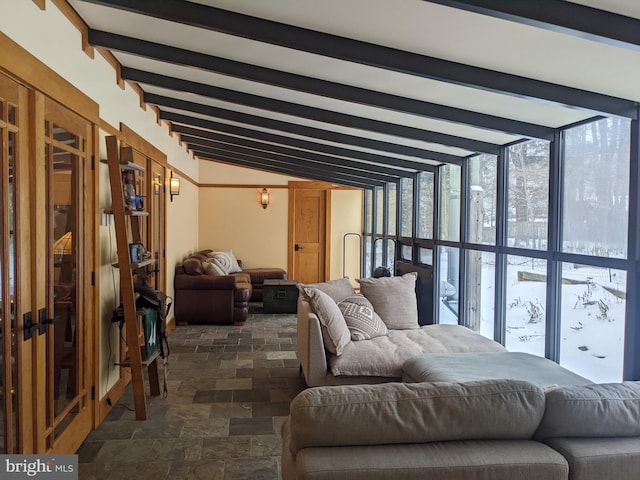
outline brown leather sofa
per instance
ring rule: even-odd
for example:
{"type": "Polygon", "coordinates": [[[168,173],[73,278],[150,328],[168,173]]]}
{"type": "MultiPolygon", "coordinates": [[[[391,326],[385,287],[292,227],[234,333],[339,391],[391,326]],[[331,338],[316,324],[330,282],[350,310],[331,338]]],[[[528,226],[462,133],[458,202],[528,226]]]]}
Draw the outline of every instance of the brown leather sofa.
{"type": "Polygon", "coordinates": [[[217,276],[204,274],[202,262],[206,257],[206,252],[198,252],[183,261],[182,265],[176,266],[174,279],[175,297],[175,315],[177,324],[225,324],[244,325],[248,316],[248,306],[252,293],[252,287],[249,274],[243,272],[217,276]]]}
{"type": "MultiPolygon", "coordinates": [[[[208,275],[204,272],[202,262],[208,258],[207,253],[213,251],[209,249],[197,252],[185,259],[181,265],[176,266],[174,282],[175,294],[175,315],[177,324],[201,323],[244,325],[248,316],[248,301],[263,301],[263,283],[265,279],[287,279],[287,272],[279,268],[261,268],[245,269],[241,272],[218,276],[208,275]]],[[[243,264],[238,259],[239,266],[243,264]]]]}
{"type": "MultiPolygon", "coordinates": [[[[242,269],[242,273],[248,274],[250,278],[250,282],[252,286],[252,292],[250,301],[262,301],[264,292],[263,287],[263,283],[265,279],[283,280],[287,280],[288,276],[286,271],[280,268],[271,267],[261,268],[244,268],[240,259],[237,259],[238,263],[242,269]]],[[[214,250],[209,249],[200,251],[198,254],[203,259],[202,254],[206,254],[214,250]]]]}

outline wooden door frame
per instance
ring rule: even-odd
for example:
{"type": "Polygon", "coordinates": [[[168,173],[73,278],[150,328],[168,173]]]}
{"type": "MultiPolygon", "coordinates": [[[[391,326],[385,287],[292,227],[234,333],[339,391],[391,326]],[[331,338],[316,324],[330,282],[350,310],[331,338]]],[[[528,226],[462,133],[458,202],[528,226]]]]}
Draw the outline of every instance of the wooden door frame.
{"type": "Polygon", "coordinates": [[[321,190],[325,191],[325,214],[324,263],[324,277],[323,281],[326,281],[330,275],[331,259],[331,198],[332,184],[327,182],[315,181],[290,181],[288,184],[289,200],[288,213],[288,231],[287,270],[292,278],[294,271],[294,248],[295,240],[294,236],[295,230],[295,194],[296,190],[321,190]]]}

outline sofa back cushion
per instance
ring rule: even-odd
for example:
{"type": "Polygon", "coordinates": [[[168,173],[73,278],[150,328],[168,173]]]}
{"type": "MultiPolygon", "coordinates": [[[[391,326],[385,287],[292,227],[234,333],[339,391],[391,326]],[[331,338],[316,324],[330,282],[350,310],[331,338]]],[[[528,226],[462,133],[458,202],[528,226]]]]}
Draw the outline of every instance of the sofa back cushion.
{"type": "Polygon", "coordinates": [[[640,382],[621,382],[623,383],[596,384],[581,386],[571,386],[553,389],[546,392],[546,408],[544,416],[535,436],[538,440],[561,437],[625,437],[640,436],[640,382]]]}
{"type": "Polygon", "coordinates": [[[343,278],[330,280],[324,282],[312,284],[298,284],[299,289],[304,293],[303,288],[315,288],[325,293],[337,304],[349,296],[354,294],[355,291],[348,276],[343,278]]]}
{"type": "Polygon", "coordinates": [[[419,329],[416,291],[415,288],[417,276],[417,272],[411,272],[401,276],[358,279],[362,294],[371,302],[374,310],[380,317],[388,329],[419,329]]]}
{"type": "Polygon", "coordinates": [[[329,386],[310,388],[300,393],[290,404],[291,439],[290,448],[294,456],[303,448],[321,446],[374,445],[429,442],[474,439],[531,439],[544,413],[545,397],[539,388],[527,382],[512,380],[490,380],[464,383],[389,383],[374,385],[329,386]]]}

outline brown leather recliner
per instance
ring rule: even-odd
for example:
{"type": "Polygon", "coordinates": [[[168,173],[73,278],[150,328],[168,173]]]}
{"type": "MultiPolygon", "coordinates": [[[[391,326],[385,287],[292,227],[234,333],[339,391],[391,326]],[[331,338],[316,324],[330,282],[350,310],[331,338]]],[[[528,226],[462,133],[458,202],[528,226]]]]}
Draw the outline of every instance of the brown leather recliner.
{"type": "Polygon", "coordinates": [[[196,253],[184,261],[182,265],[176,266],[174,279],[175,297],[174,303],[176,324],[225,324],[244,325],[248,316],[248,304],[252,294],[252,287],[249,274],[243,272],[217,276],[205,274],[201,263],[207,256],[203,253],[196,253]]]}

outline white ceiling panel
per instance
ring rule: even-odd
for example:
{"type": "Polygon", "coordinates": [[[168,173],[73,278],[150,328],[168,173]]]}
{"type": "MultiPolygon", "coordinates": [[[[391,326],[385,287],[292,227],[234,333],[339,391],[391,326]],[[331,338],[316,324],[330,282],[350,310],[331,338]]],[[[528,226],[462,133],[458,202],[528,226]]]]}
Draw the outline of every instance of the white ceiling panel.
{"type": "MultiPolygon", "coordinates": [[[[419,151],[428,150],[439,156],[432,164],[459,160],[493,145],[492,149],[534,137],[551,139],[554,129],[595,118],[601,112],[638,117],[636,103],[640,98],[640,45],[601,41],[586,30],[584,35],[486,9],[477,12],[443,5],[447,0],[266,0],[209,0],[146,2],[131,0],[69,0],[85,21],[97,46],[111,49],[128,79],[127,68],[142,71],[131,73],[144,92],[194,104],[169,107],[158,101],[160,112],[176,113],[247,128],[256,132],[270,132],[286,138],[305,140],[359,152],[415,161],[419,151]],[[209,106],[260,119],[274,120],[355,137],[334,142],[238,122],[206,114],[209,106]],[[282,24],[340,37],[328,39],[340,48],[323,50],[323,45],[304,43],[313,38],[307,30],[288,31],[282,24]],[[215,64],[213,56],[238,62],[233,73],[215,64]],[[179,83],[180,79],[232,92],[211,92],[197,85],[187,89],[179,83]],[[268,21],[263,30],[246,28],[251,20],[242,14],[268,21]],[[201,54],[189,66],[190,53],[172,58],[171,47],[201,54]],[[241,13],[229,22],[220,21],[229,12],[241,13]],[[142,44],[116,36],[129,37],[161,45],[142,44]],[[156,85],[150,75],[170,77],[156,85]]],[[[625,26],[640,18],[640,0],[576,0],[563,4],[571,9],[587,6],[610,12],[625,26]]],[[[562,24],[562,14],[553,17],[562,24]]]]}

